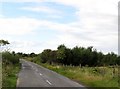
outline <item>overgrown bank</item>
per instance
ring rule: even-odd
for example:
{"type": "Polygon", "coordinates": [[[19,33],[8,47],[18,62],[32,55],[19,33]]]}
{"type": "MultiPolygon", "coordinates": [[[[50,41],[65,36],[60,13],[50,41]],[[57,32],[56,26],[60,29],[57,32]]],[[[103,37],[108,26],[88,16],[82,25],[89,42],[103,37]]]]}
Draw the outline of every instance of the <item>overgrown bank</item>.
{"type": "Polygon", "coordinates": [[[3,52],[2,55],[2,62],[3,60],[2,65],[2,86],[3,88],[7,87],[11,88],[12,87],[14,89],[16,88],[17,76],[18,73],[20,69],[19,58],[19,56],[13,52],[14,53],[7,52],[3,52]]]}

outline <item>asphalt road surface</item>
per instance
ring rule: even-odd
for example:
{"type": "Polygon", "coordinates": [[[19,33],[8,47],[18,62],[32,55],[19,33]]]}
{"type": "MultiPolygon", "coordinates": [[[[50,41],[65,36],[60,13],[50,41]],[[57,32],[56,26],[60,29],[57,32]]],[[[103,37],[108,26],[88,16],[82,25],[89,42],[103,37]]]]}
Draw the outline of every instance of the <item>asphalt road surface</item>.
{"type": "Polygon", "coordinates": [[[18,76],[17,87],[84,87],[81,89],[85,88],[83,89],[87,89],[85,87],[65,77],[59,74],[57,74],[57,73],[43,67],[34,63],[21,59],[22,60],[20,60],[22,64],[22,68],[18,76]]]}

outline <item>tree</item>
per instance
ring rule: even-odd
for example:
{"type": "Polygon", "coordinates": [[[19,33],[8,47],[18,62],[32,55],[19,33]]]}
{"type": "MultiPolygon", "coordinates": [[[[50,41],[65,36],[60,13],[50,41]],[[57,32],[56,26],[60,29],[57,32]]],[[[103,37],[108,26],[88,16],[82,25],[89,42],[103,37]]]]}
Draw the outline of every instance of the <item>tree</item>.
{"type": "Polygon", "coordinates": [[[36,54],[32,52],[32,54],[31,52],[29,56],[31,57],[35,57],[36,55],[36,54]]]}
{"type": "Polygon", "coordinates": [[[57,58],[58,62],[63,63],[64,63],[64,61],[66,57],[65,53],[66,55],[65,51],[66,53],[66,49],[67,49],[65,45],[63,44],[64,45],[59,45],[57,49],[58,49],[57,52],[57,58]]]}
{"type": "Polygon", "coordinates": [[[11,44],[6,40],[7,41],[3,40],[0,40],[0,46],[4,46],[8,44],[11,44]]]}
{"type": "Polygon", "coordinates": [[[2,46],[4,46],[10,44],[6,39],[6,41],[4,40],[0,40],[0,51],[2,51],[2,46]]]}
{"type": "Polygon", "coordinates": [[[51,49],[45,49],[41,54],[41,61],[42,63],[46,63],[46,62],[50,61],[51,57],[50,59],[50,55],[51,49]]]}
{"type": "Polygon", "coordinates": [[[73,57],[72,63],[73,65],[77,65],[82,64],[82,56],[83,52],[82,52],[81,48],[80,48],[77,46],[72,49],[73,57]]]}
{"type": "Polygon", "coordinates": [[[54,50],[50,52],[50,57],[49,62],[50,64],[55,63],[57,63],[57,51],[54,50]]]}
{"type": "Polygon", "coordinates": [[[101,52],[98,53],[97,66],[103,66],[104,64],[102,61],[104,57],[104,54],[101,52]]]}

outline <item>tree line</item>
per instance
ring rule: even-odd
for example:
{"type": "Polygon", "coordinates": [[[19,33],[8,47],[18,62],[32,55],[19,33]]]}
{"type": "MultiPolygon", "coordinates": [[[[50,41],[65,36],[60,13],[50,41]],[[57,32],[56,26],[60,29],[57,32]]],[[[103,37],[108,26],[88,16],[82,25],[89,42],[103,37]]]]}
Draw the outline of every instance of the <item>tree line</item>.
{"type": "MultiPolygon", "coordinates": [[[[72,49],[67,47],[63,44],[57,47],[57,50],[55,50],[47,49],[43,50],[43,52],[39,54],[32,53],[28,54],[20,52],[16,53],[14,51],[12,52],[3,52],[2,55],[3,53],[2,59],[3,57],[3,63],[8,64],[12,63],[13,64],[18,64],[19,62],[19,58],[22,57],[31,57],[35,60],[32,61],[38,61],[44,63],[55,64],[53,63],[58,64],[66,65],[81,66],[101,66],[116,65],[120,65],[120,56],[119,56],[116,54],[112,52],[107,54],[103,54],[102,52],[99,52],[91,46],[86,48],[84,47],[79,47],[77,46],[73,48],[72,49]]],[[[0,47],[5,45],[10,44],[9,42],[4,40],[0,40],[0,47]]]]}
{"type": "Polygon", "coordinates": [[[43,63],[47,63],[52,64],[54,63],[67,65],[80,66],[91,66],[89,67],[96,66],[105,66],[112,65],[110,66],[115,65],[120,65],[120,56],[119,56],[116,54],[112,52],[107,54],[103,54],[102,52],[96,52],[98,51],[91,46],[86,48],[84,47],[79,47],[77,46],[71,49],[66,47],[63,43],[62,45],[59,45],[57,49],[57,50],[46,49],[41,53],[39,55],[39,59],[37,59],[43,63]]]}

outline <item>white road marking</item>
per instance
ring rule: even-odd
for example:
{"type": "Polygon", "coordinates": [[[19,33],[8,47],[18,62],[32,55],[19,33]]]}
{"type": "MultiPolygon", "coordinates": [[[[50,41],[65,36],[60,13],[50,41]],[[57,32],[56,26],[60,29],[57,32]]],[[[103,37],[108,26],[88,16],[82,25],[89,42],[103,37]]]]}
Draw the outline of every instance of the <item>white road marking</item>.
{"type": "Polygon", "coordinates": [[[42,75],[41,72],[40,75],[42,75]]]}
{"type": "Polygon", "coordinates": [[[48,80],[45,81],[50,85],[52,85],[52,83],[48,80]]]}
{"type": "Polygon", "coordinates": [[[17,84],[16,84],[18,87],[19,83],[19,77],[17,80],[17,84]]]}

